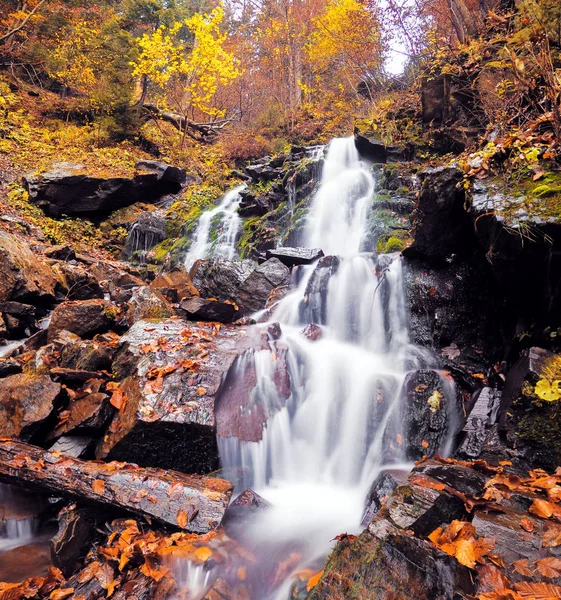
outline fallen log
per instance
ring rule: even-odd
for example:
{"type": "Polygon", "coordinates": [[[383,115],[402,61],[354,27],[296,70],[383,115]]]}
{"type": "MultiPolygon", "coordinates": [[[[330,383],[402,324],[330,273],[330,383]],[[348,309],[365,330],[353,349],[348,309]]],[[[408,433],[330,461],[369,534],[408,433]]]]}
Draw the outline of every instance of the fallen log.
{"type": "Polygon", "coordinates": [[[0,481],[43,489],[93,502],[113,506],[146,518],[156,520],[179,529],[195,533],[205,533],[219,526],[229,501],[233,487],[229,482],[221,479],[197,475],[191,475],[154,468],[141,468],[131,463],[91,461],[84,461],[8,438],[2,437],[0,441],[0,481]]]}

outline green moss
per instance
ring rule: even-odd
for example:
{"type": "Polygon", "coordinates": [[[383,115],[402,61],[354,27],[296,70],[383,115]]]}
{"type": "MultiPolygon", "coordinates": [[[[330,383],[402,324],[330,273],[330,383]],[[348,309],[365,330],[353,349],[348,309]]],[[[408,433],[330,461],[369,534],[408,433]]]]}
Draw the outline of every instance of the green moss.
{"type": "Polygon", "coordinates": [[[395,237],[390,237],[385,246],[384,252],[386,253],[401,252],[405,247],[405,242],[402,240],[395,237]]]}

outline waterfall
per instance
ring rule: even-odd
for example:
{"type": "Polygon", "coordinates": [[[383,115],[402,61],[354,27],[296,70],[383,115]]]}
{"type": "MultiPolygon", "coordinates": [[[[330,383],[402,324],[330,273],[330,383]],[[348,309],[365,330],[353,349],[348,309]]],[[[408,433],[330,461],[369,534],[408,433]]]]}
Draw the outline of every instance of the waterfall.
{"type": "Polygon", "coordinates": [[[246,187],[241,185],[227,192],[218,205],[202,214],[199,219],[192,243],[185,259],[185,267],[188,271],[196,261],[200,259],[215,256],[231,260],[236,257],[235,245],[241,222],[237,211],[242,198],[240,192],[246,187]]]}
{"type": "MultiPolygon", "coordinates": [[[[358,533],[369,488],[382,468],[407,469],[405,407],[406,393],[404,386],[408,373],[417,369],[438,369],[437,360],[428,352],[410,343],[401,259],[400,255],[374,256],[367,246],[368,224],[374,205],[375,183],[371,168],[361,162],[352,138],[334,139],[328,148],[321,183],[311,202],[304,233],[304,246],[322,248],[325,255],[315,264],[298,268],[296,289],[278,303],[268,323],[280,323],[281,338],[270,343],[283,345],[291,388],[288,400],[281,398],[271,378],[277,352],[259,351],[252,356],[258,384],[252,389],[252,403],[278,408],[267,420],[261,441],[242,441],[233,437],[217,439],[225,476],[237,484],[237,493],[250,486],[271,505],[255,514],[251,522],[244,524],[240,540],[260,558],[253,582],[254,599],[287,600],[291,592],[290,577],[272,586],[261,584],[289,554],[296,557],[293,573],[321,565],[336,535],[344,532],[358,533]],[[321,334],[310,339],[304,333],[311,323],[321,328],[321,334]]],[[[230,373],[241,373],[249,359],[245,354],[230,373]]],[[[450,444],[446,441],[440,450],[446,452],[450,444]]],[[[455,393],[448,382],[447,393],[455,393]]]]}
{"type": "MultiPolygon", "coordinates": [[[[24,514],[18,515],[17,510],[8,510],[8,515],[4,514],[0,522],[0,552],[13,549],[30,543],[35,537],[38,526],[38,518],[24,514]]],[[[6,485],[0,484],[0,498],[5,512],[12,507],[17,507],[21,500],[16,496],[14,499],[12,487],[6,485]]]]}

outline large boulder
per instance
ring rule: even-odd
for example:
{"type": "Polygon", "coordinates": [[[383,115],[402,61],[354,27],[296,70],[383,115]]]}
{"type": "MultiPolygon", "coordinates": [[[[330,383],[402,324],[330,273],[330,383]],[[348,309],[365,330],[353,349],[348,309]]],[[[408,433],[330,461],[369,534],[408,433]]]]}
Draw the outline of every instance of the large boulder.
{"type": "Polygon", "coordinates": [[[50,266],[34,253],[19,239],[0,230],[0,301],[14,300],[31,304],[48,303],[54,301],[57,279],[50,266]]]}
{"type": "Polygon", "coordinates": [[[21,373],[4,378],[0,387],[0,430],[4,436],[19,436],[25,440],[29,440],[38,427],[47,419],[54,409],[56,400],[61,390],[61,385],[52,381],[48,375],[42,375],[26,373],[21,373]]]}
{"type": "Polygon", "coordinates": [[[161,164],[144,166],[149,167],[149,171],[137,174],[130,178],[122,177],[106,178],[90,176],[84,173],[83,165],[60,163],[53,166],[50,171],[39,175],[29,175],[23,178],[31,201],[43,209],[47,215],[57,218],[63,215],[99,218],[120,208],[139,202],[150,202],[179,191],[186,176],[183,170],[161,164]]]}
{"type": "Polygon", "coordinates": [[[192,267],[189,274],[193,284],[203,298],[215,298],[221,302],[237,300],[239,289],[243,283],[256,267],[256,263],[250,260],[236,261],[229,261],[219,258],[213,259],[205,259],[196,261],[192,267]]]}
{"type": "Polygon", "coordinates": [[[165,239],[166,231],[166,225],[165,214],[160,211],[148,211],[140,214],[137,220],[130,225],[129,232],[125,247],[124,254],[126,258],[136,260],[140,262],[145,262],[148,251],[165,239]]]}
{"type": "Polygon", "coordinates": [[[290,269],[277,258],[270,258],[251,273],[244,281],[239,290],[237,297],[237,302],[242,312],[246,315],[265,308],[270,292],[275,288],[286,285],[290,282],[290,269]]]}
{"type": "Polygon", "coordinates": [[[128,326],[132,326],[136,322],[145,319],[163,319],[173,316],[173,310],[170,304],[162,293],[147,286],[140,286],[133,289],[128,302],[128,306],[125,318],[128,326]]]}
{"type": "Polygon", "coordinates": [[[86,300],[96,298],[103,298],[104,291],[96,277],[87,269],[83,266],[75,263],[59,261],[52,265],[53,270],[58,276],[66,291],[66,300],[86,300]]]}
{"type": "Polygon", "coordinates": [[[49,342],[53,341],[61,331],[65,330],[82,337],[92,336],[97,333],[105,331],[109,329],[114,319],[113,308],[105,303],[103,299],[94,299],[90,300],[65,302],[57,306],[53,312],[50,324],[48,328],[48,338],[49,342]]]}
{"type": "Polygon", "coordinates": [[[97,457],[136,462],[143,466],[156,466],[187,472],[209,472],[217,467],[216,422],[214,411],[214,402],[224,376],[238,356],[254,343],[244,328],[223,326],[219,329],[213,325],[193,324],[176,318],[162,321],[138,321],[123,337],[121,355],[114,363],[114,370],[120,376],[127,376],[119,385],[126,399],[97,450],[97,457]]]}
{"type": "Polygon", "coordinates": [[[476,245],[473,226],[466,210],[466,197],[463,185],[463,173],[460,169],[452,167],[440,167],[427,169],[420,174],[421,186],[417,207],[413,214],[413,226],[412,233],[415,240],[406,252],[410,256],[420,256],[439,261],[449,258],[452,254],[467,255],[472,254],[476,245]]]}
{"type": "Polygon", "coordinates": [[[183,268],[180,267],[168,272],[159,274],[150,284],[151,288],[160,292],[171,302],[178,302],[184,298],[196,297],[200,294],[194,286],[189,276],[183,268]]]}

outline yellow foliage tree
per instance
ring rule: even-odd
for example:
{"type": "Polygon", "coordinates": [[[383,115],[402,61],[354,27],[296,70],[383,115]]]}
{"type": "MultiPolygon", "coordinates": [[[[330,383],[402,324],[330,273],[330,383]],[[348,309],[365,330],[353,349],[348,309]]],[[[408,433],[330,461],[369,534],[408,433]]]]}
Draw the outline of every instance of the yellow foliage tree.
{"type": "Polygon", "coordinates": [[[222,107],[216,106],[213,101],[220,85],[227,85],[241,75],[235,56],[225,49],[226,35],[219,30],[224,16],[223,9],[218,7],[209,14],[196,13],[191,17],[170,27],[161,26],[153,34],[145,34],[137,40],[140,51],[138,58],[132,63],[134,75],[141,77],[146,76],[164,92],[161,101],[166,109],[172,103],[174,109],[184,116],[194,116],[198,111],[215,119],[224,117],[226,110],[222,107]],[[192,41],[186,43],[180,39],[179,34],[184,27],[191,33],[192,41]]]}

